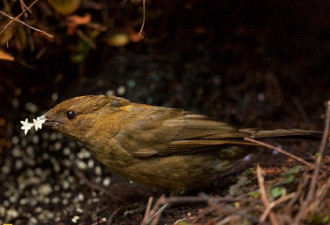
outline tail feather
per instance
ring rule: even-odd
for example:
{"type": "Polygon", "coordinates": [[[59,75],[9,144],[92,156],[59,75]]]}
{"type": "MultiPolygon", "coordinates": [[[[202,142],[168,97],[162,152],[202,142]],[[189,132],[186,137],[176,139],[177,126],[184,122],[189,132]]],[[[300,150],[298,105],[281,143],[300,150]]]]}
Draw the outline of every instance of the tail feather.
{"type": "Polygon", "coordinates": [[[265,130],[257,131],[253,129],[242,129],[238,131],[249,134],[250,137],[258,139],[267,138],[297,138],[316,139],[321,139],[322,135],[322,132],[311,130],[290,129],[283,129],[269,130],[265,130]]]}

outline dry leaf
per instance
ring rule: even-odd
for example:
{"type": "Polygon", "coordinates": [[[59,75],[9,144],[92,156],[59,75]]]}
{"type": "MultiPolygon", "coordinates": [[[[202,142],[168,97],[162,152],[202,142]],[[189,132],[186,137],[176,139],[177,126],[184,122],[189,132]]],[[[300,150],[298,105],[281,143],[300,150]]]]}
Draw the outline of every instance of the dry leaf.
{"type": "Polygon", "coordinates": [[[1,60],[14,61],[15,59],[13,56],[7,53],[0,49],[0,58],[1,60]]]}
{"type": "Polygon", "coordinates": [[[68,17],[66,21],[67,21],[68,31],[67,29],[67,34],[69,35],[73,35],[75,33],[76,29],[79,25],[84,25],[88,24],[91,20],[91,14],[87,13],[84,16],[74,15],[68,17]]]}

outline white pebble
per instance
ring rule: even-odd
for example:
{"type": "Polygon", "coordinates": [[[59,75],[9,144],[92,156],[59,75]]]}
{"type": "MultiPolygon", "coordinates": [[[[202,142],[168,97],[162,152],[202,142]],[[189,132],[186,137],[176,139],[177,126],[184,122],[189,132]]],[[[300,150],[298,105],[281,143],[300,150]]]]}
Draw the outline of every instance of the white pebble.
{"type": "Polygon", "coordinates": [[[102,174],[102,171],[100,166],[96,166],[94,170],[96,175],[99,176],[103,175],[102,174]]]}
{"type": "Polygon", "coordinates": [[[8,200],[4,200],[3,202],[3,206],[7,208],[8,208],[10,204],[8,200]]]}
{"type": "Polygon", "coordinates": [[[82,202],[83,200],[84,202],[84,195],[80,192],[78,195],[78,200],[82,202]]]}
{"type": "Polygon", "coordinates": [[[1,168],[2,173],[5,174],[9,174],[10,172],[10,167],[9,167],[5,165],[1,168]]]}
{"type": "Polygon", "coordinates": [[[22,205],[24,205],[28,203],[29,201],[29,199],[27,198],[23,198],[19,200],[19,204],[22,205]]]}
{"type": "Polygon", "coordinates": [[[6,212],[6,208],[5,207],[0,205],[0,217],[4,218],[6,212]]]}
{"type": "Polygon", "coordinates": [[[38,135],[34,135],[32,138],[32,142],[35,144],[38,144],[39,142],[39,136],[38,135]]]}
{"type": "Polygon", "coordinates": [[[29,224],[34,225],[34,224],[38,224],[38,222],[36,218],[34,217],[30,217],[29,220],[29,224]]]}
{"type": "Polygon", "coordinates": [[[112,180],[108,177],[106,177],[103,181],[103,185],[106,186],[110,185],[111,181],[112,180]]]}
{"type": "Polygon", "coordinates": [[[68,205],[69,202],[68,199],[62,199],[62,204],[64,205],[68,205]]]}
{"type": "Polygon", "coordinates": [[[62,182],[62,188],[65,190],[67,190],[70,186],[69,182],[65,180],[62,182]]]}
{"type": "Polygon", "coordinates": [[[9,219],[13,219],[17,217],[18,217],[19,214],[15,209],[11,208],[7,210],[7,217],[11,218],[9,219]]]}
{"type": "Polygon", "coordinates": [[[107,97],[108,95],[109,97],[114,95],[114,91],[112,90],[108,90],[106,93],[107,97]]]}
{"type": "Polygon", "coordinates": [[[63,150],[63,154],[65,155],[69,155],[71,151],[71,149],[67,147],[66,146],[63,150]]]}
{"type": "Polygon", "coordinates": [[[53,204],[56,204],[60,202],[60,198],[58,197],[53,197],[51,200],[52,205],[53,204]]]}
{"type": "Polygon", "coordinates": [[[50,194],[53,190],[51,186],[48,184],[42,184],[38,189],[38,191],[41,195],[46,196],[50,194]]]}
{"type": "Polygon", "coordinates": [[[17,136],[13,136],[12,139],[12,144],[16,145],[17,144],[19,143],[19,137],[17,136]]]}
{"type": "Polygon", "coordinates": [[[77,223],[80,218],[79,216],[75,216],[70,220],[74,223],[77,223]]]}
{"type": "Polygon", "coordinates": [[[90,158],[91,156],[91,155],[87,149],[84,148],[82,149],[81,150],[77,155],[79,159],[81,159],[90,158]]]}
{"type": "Polygon", "coordinates": [[[37,207],[36,207],[34,211],[36,212],[34,213],[40,214],[38,213],[42,212],[43,209],[39,206],[37,207]]]}
{"type": "Polygon", "coordinates": [[[34,150],[32,146],[28,146],[26,149],[27,154],[32,157],[36,156],[35,155],[35,154],[34,150]]]}
{"type": "Polygon", "coordinates": [[[94,159],[89,159],[87,164],[89,169],[92,169],[94,167],[95,163],[94,159]]]}
{"type": "Polygon", "coordinates": [[[20,149],[16,148],[15,147],[12,151],[13,156],[17,158],[18,157],[22,156],[22,153],[20,149]]]}
{"type": "Polygon", "coordinates": [[[100,183],[102,182],[102,178],[100,177],[96,177],[95,180],[95,182],[99,184],[100,183]]]}
{"type": "Polygon", "coordinates": [[[18,199],[18,196],[17,195],[13,195],[9,197],[9,201],[12,203],[16,203],[18,199]]]}
{"type": "Polygon", "coordinates": [[[53,93],[51,96],[52,101],[56,102],[58,99],[58,94],[57,93],[53,93]]]}
{"type": "Polygon", "coordinates": [[[79,169],[82,170],[87,170],[87,168],[88,168],[86,163],[85,162],[80,160],[76,160],[76,164],[79,169]]]}
{"type": "Polygon", "coordinates": [[[83,209],[82,209],[78,207],[77,209],[76,207],[76,211],[79,213],[83,213],[83,209]]]}
{"type": "Polygon", "coordinates": [[[18,170],[22,168],[23,167],[23,163],[22,160],[16,160],[15,163],[15,168],[18,170]]]}
{"type": "Polygon", "coordinates": [[[125,94],[126,90],[127,89],[123,86],[119,86],[121,87],[118,87],[117,92],[118,96],[119,94],[120,96],[125,94]]]}
{"type": "Polygon", "coordinates": [[[37,107],[38,106],[33,103],[29,102],[28,101],[25,105],[25,109],[28,111],[33,112],[31,113],[36,113],[38,109],[37,107]]]}
{"type": "Polygon", "coordinates": [[[61,149],[62,147],[62,146],[61,142],[56,142],[54,145],[54,149],[57,151],[61,149]]]}

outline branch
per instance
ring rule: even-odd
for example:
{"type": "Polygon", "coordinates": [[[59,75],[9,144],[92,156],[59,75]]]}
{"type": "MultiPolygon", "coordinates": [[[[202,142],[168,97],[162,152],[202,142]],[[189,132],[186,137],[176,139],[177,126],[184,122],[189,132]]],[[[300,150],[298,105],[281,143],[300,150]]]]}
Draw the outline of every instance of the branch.
{"type": "Polygon", "coordinates": [[[278,147],[275,147],[273,146],[260,141],[255,140],[247,137],[243,139],[249,142],[255,143],[261,146],[263,146],[270,149],[274,150],[292,158],[308,166],[309,167],[314,167],[314,165],[308,162],[303,159],[292,154],[278,147]]]}
{"type": "Polygon", "coordinates": [[[1,14],[11,19],[11,21],[10,21],[4,26],[3,27],[0,33],[0,35],[6,30],[7,30],[10,25],[12,25],[12,23],[17,22],[31,29],[41,33],[51,38],[55,37],[54,36],[46,32],[36,28],[24,22],[19,19],[26,11],[29,11],[32,6],[38,2],[38,0],[36,0],[33,2],[21,12],[18,16],[14,17],[11,16],[2,11],[0,11],[1,14]]]}
{"type": "Polygon", "coordinates": [[[315,192],[316,187],[316,183],[319,173],[321,166],[322,159],[328,142],[330,125],[330,99],[326,104],[326,108],[325,123],[323,135],[321,143],[319,149],[318,153],[316,155],[316,165],[313,174],[308,193],[306,198],[295,218],[293,225],[298,225],[303,217],[306,216],[307,212],[306,213],[309,204],[313,199],[315,192]]]}

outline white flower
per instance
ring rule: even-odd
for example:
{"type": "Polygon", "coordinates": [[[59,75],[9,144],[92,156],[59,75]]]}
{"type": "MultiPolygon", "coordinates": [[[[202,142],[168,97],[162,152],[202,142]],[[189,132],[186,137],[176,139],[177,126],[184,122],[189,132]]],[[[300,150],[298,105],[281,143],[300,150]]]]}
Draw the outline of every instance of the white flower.
{"type": "Polygon", "coordinates": [[[41,117],[37,117],[37,119],[33,119],[33,123],[29,123],[27,118],[25,121],[19,121],[23,124],[22,125],[21,129],[24,130],[25,135],[27,134],[30,129],[34,126],[36,131],[39,129],[42,129],[42,125],[46,120],[47,119],[43,116],[39,116],[41,117]]]}
{"type": "Polygon", "coordinates": [[[38,129],[42,129],[42,125],[46,120],[42,115],[41,117],[37,117],[37,119],[33,119],[33,123],[35,127],[36,132],[38,129]]]}
{"type": "Polygon", "coordinates": [[[23,129],[26,136],[27,133],[31,128],[32,127],[35,125],[33,123],[29,123],[27,118],[25,121],[20,121],[23,126],[21,127],[22,131],[23,129]]]}

